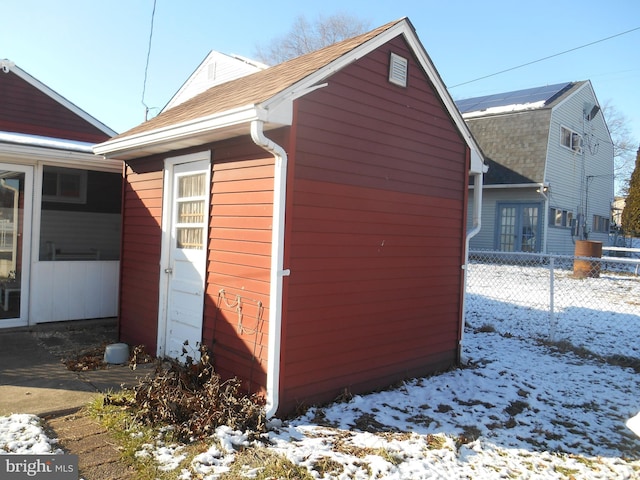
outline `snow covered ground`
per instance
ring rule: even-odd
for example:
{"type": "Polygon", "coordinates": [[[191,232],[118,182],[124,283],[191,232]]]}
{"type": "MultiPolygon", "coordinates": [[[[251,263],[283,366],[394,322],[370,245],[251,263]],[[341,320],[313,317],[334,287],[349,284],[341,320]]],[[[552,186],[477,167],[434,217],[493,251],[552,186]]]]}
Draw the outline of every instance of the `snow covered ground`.
{"type": "Polygon", "coordinates": [[[469,265],[468,282],[468,292],[466,298],[467,321],[476,327],[490,322],[500,333],[508,333],[523,338],[547,338],[552,336],[555,341],[565,340],[576,346],[583,347],[598,355],[607,356],[627,356],[640,358],[640,277],[613,273],[603,270],[598,278],[575,279],[572,270],[554,268],[553,299],[554,318],[550,318],[550,280],[548,267],[533,264],[505,265],[479,263],[469,265]]]}
{"type": "MultiPolygon", "coordinates": [[[[464,354],[470,361],[469,366],[428,378],[412,380],[393,390],[355,397],[350,402],[310,409],[305,415],[285,423],[274,420],[269,436],[270,448],[306,467],[318,478],[357,479],[496,479],[511,478],[534,479],[583,479],[640,478],[640,440],[631,429],[640,430],[640,379],[636,371],[558,350],[536,341],[545,333],[529,308],[516,299],[522,285],[514,284],[513,302],[486,297],[481,290],[472,293],[467,303],[469,325],[464,338],[464,354]]],[[[634,278],[621,289],[607,287],[607,291],[618,291],[620,295],[603,300],[602,282],[580,282],[580,288],[593,288],[588,294],[601,300],[562,320],[579,344],[605,355],[620,347],[639,358],[640,305],[635,313],[617,311],[616,302],[640,297],[640,279],[634,278]]],[[[237,447],[249,445],[246,434],[221,426],[211,440],[209,449],[197,456],[179,478],[215,478],[230,467],[237,447]]],[[[17,415],[0,418],[0,453],[58,453],[55,442],[45,436],[35,416],[17,415]]],[[[176,469],[184,454],[180,445],[168,445],[160,441],[143,449],[139,454],[152,456],[166,469],[176,469]]]]}

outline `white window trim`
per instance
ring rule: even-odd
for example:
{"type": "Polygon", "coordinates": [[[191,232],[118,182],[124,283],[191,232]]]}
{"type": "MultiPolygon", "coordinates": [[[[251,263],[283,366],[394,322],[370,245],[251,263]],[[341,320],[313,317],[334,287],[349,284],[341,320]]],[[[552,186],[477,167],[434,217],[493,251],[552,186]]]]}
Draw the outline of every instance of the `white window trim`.
{"type": "Polygon", "coordinates": [[[76,197],[63,196],[58,194],[54,195],[45,195],[43,192],[42,201],[47,202],[65,203],[82,204],[86,204],[87,200],[87,171],[85,170],[61,167],[56,167],[47,165],[43,168],[43,182],[44,180],[44,169],[48,172],[54,172],[60,174],[72,175],[77,174],[80,180],[79,189],[79,195],[76,197]]]}
{"type": "Polygon", "coordinates": [[[581,134],[570,128],[565,126],[561,125],[560,132],[560,145],[564,148],[574,153],[581,154],[582,150],[583,138],[581,134]],[[564,137],[564,132],[565,130],[570,133],[571,142],[570,146],[565,145],[563,141],[564,137]],[[578,145],[575,145],[574,140],[577,136],[578,140],[578,145]]]}
{"type": "Polygon", "coordinates": [[[550,207],[550,215],[552,215],[553,223],[550,223],[549,226],[559,228],[571,228],[571,224],[573,217],[573,212],[569,210],[564,209],[557,207],[550,207]],[[560,223],[557,222],[558,216],[558,212],[562,213],[560,214],[560,223]]]}

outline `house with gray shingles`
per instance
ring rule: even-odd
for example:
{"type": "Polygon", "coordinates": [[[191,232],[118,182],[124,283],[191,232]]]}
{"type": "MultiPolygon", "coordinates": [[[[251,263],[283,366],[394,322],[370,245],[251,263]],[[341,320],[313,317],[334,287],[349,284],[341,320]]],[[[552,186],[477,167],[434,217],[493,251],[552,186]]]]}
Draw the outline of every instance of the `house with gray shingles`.
{"type": "Polygon", "coordinates": [[[576,239],[607,242],[614,191],[614,175],[613,146],[608,128],[590,81],[578,81],[510,92],[456,101],[457,106],[483,152],[489,169],[484,176],[482,212],[483,223],[480,233],[471,240],[470,249],[573,254],[576,239]]]}

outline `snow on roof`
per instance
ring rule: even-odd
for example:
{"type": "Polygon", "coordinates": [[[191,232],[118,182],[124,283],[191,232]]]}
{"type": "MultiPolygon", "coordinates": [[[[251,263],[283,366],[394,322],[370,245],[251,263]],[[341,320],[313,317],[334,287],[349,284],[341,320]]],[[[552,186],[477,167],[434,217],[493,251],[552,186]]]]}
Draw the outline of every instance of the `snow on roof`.
{"type": "Polygon", "coordinates": [[[575,84],[571,82],[557,84],[499,93],[489,95],[458,100],[455,102],[457,107],[466,119],[473,112],[478,112],[473,116],[486,115],[493,113],[502,113],[529,109],[540,108],[548,104],[575,84]]]}
{"type": "Polygon", "coordinates": [[[482,110],[477,110],[466,113],[462,115],[464,119],[495,114],[516,112],[519,111],[531,110],[541,108],[545,106],[545,100],[541,100],[536,102],[530,103],[506,105],[502,106],[492,107],[482,110]]]}
{"type": "Polygon", "coordinates": [[[48,148],[52,149],[65,150],[76,152],[93,154],[92,148],[93,143],[70,140],[50,137],[46,137],[21,133],[0,131],[0,143],[9,143],[32,147],[48,148]]]}

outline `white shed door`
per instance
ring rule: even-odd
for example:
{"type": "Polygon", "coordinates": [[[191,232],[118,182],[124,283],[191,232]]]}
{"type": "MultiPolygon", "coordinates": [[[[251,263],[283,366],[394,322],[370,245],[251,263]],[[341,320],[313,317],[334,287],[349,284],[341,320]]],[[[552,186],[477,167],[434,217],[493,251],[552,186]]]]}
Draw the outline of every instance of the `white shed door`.
{"type": "Polygon", "coordinates": [[[171,179],[169,193],[171,201],[167,197],[165,205],[171,209],[164,218],[171,223],[165,230],[166,235],[163,247],[165,264],[163,273],[166,279],[166,306],[164,310],[166,318],[159,321],[165,324],[164,345],[163,355],[184,361],[189,356],[199,360],[198,348],[202,338],[202,333],[208,229],[209,169],[211,164],[206,160],[172,165],[167,172],[171,179]]]}

